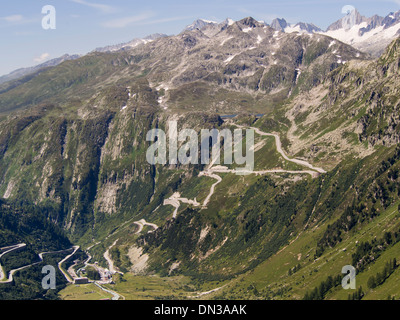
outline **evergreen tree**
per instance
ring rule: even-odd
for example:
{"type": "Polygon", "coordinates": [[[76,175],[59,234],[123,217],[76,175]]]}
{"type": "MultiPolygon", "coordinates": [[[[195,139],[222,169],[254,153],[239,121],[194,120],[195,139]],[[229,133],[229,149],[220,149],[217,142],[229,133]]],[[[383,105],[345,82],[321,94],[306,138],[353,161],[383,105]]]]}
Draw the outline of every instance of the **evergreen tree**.
{"type": "Polygon", "coordinates": [[[374,289],[376,286],[376,281],[374,276],[371,276],[368,280],[367,285],[369,288],[374,289]]]}

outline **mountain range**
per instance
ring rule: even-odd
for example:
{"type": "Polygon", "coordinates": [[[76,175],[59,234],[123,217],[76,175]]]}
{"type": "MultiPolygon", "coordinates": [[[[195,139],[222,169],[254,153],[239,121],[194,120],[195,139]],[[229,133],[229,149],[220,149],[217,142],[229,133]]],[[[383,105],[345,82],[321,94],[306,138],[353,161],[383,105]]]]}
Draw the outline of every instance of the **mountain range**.
{"type": "Polygon", "coordinates": [[[272,22],[271,26],[277,30],[288,32],[303,32],[324,34],[343,42],[349,44],[362,51],[370,54],[375,57],[380,56],[391,41],[395,39],[400,33],[400,11],[390,13],[385,17],[381,17],[377,15],[369,18],[363,16],[355,9],[341,19],[332,24],[324,31],[313,25],[301,23],[290,25],[283,19],[276,19],[272,22]]]}
{"type": "MultiPolygon", "coordinates": [[[[311,24],[299,23],[292,26],[281,18],[270,25],[250,17],[235,21],[228,19],[221,23],[199,20],[173,36],[156,35],[150,38],[95,50],[84,56],[69,60],[3,84],[0,88],[0,268],[0,298],[39,299],[53,298],[72,299],[93,298],[101,286],[108,297],[111,291],[127,299],[301,299],[312,300],[335,299],[399,299],[400,260],[400,126],[399,107],[400,40],[396,35],[377,58],[382,32],[395,30],[397,23],[377,17],[366,19],[354,11],[324,31],[311,24]],[[166,132],[248,129],[254,129],[254,171],[238,176],[239,164],[198,164],[151,164],[147,158],[150,129],[160,129],[166,132]],[[25,289],[37,276],[39,265],[18,274],[11,283],[5,282],[6,275],[37,260],[39,253],[69,250],[76,245],[70,259],[56,252],[50,263],[61,263],[57,271],[59,287],[49,296],[37,284],[25,289]],[[328,34],[347,35],[355,30],[359,38],[373,35],[377,50],[365,52],[328,34]],[[351,265],[357,272],[356,290],[344,290],[342,268],[351,265]],[[68,284],[80,276],[96,281],[83,286],[68,284]],[[7,253],[11,245],[20,251],[7,253]],[[104,276],[112,273],[112,281],[104,276]]],[[[187,156],[186,141],[179,139],[177,145],[187,156]]],[[[225,136],[221,144],[223,152],[231,149],[225,136]]],[[[249,141],[243,130],[241,142],[249,141]]]]}
{"type": "Polygon", "coordinates": [[[400,35],[400,11],[390,13],[385,17],[381,17],[377,15],[369,18],[363,16],[356,10],[355,10],[337,22],[329,26],[325,34],[351,45],[362,51],[367,52],[376,57],[380,56],[393,39],[394,39],[400,35]]]}
{"type": "MultiPolygon", "coordinates": [[[[288,23],[284,18],[275,18],[270,25],[273,29],[288,33],[296,32],[317,33],[328,35],[345,43],[349,44],[362,51],[370,54],[375,57],[379,56],[393,39],[397,37],[400,33],[400,11],[389,13],[385,18],[377,15],[369,18],[363,16],[355,9],[339,20],[331,24],[326,31],[311,23],[300,22],[293,24],[288,23]]],[[[42,68],[50,66],[54,66],[66,60],[75,59],[80,55],[66,55],[33,67],[19,69],[0,77],[0,84],[28,75],[42,68]]],[[[125,43],[96,48],[94,51],[99,52],[112,52],[120,50],[125,50],[157,39],[161,37],[167,37],[167,35],[158,33],[142,38],[137,38],[125,43]]],[[[236,22],[229,18],[221,23],[203,19],[198,19],[191,24],[185,27],[183,31],[187,31],[212,29],[219,30],[236,22]]],[[[269,25],[263,21],[259,23],[269,25]]]]}
{"type": "MultiPolygon", "coordinates": [[[[343,42],[349,44],[362,51],[370,54],[375,57],[380,56],[391,41],[395,39],[400,33],[400,11],[390,13],[385,17],[375,15],[369,18],[363,16],[355,9],[342,18],[329,26],[325,31],[311,23],[300,22],[293,24],[288,23],[284,18],[277,18],[272,21],[270,25],[273,29],[288,33],[297,32],[304,33],[317,33],[324,34],[343,42]]],[[[208,26],[214,26],[218,25],[222,27],[227,24],[227,20],[220,24],[216,22],[204,20],[201,19],[194,22],[187,30],[202,29],[208,26]]]]}

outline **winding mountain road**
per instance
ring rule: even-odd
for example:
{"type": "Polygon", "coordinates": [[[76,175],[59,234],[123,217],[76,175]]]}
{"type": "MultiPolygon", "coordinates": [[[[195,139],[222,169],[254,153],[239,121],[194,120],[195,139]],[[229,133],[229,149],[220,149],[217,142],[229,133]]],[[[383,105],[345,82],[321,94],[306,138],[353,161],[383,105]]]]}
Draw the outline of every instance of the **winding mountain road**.
{"type": "MultiPolygon", "coordinates": [[[[69,276],[62,268],[62,263],[63,263],[69,259],[70,257],[74,255],[79,248],[79,246],[75,246],[71,248],[58,251],[48,252],[39,253],[38,255],[40,259],[38,262],[21,267],[10,271],[7,280],[4,280],[5,276],[5,275],[2,267],[0,263],[0,284],[12,283],[13,281],[13,277],[16,272],[20,271],[43,262],[43,255],[48,254],[52,254],[59,253],[67,251],[74,249],[73,253],[69,255],[58,263],[58,267],[59,269],[63,274],[67,281],[71,283],[72,282],[69,276]]],[[[4,255],[15,250],[22,248],[26,246],[27,245],[23,243],[12,246],[3,248],[0,249],[3,250],[7,250],[1,254],[0,253],[0,258],[4,255]]]]}
{"type": "MultiPolygon", "coordinates": [[[[210,188],[210,191],[202,205],[196,199],[192,200],[186,198],[182,198],[179,193],[174,193],[174,195],[164,201],[164,205],[171,205],[176,207],[172,217],[176,218],[180,207],[182,203],[190,204],[196,206],[201,206],[204,210],[211,200],[217,185],[222,182],[222,178],[215,173],[243,173],[243,170],[230,169],[226,167],[220,166],[213,167],[214,163],[213,161],[209,168],[199,173],[199,177],[204,176],[217,180],[210,188]]],[[[310,170],[297,171],[278,169],[273,170],[251,171],[247,172],[250,174],[262,175],[274,173],[309,174],[314,178],[326,172],[324,169],[316,167],[304,160],[294,159],[289,158],[283,150],[280,138],[277,134],[263,132],[259,129],[254,127],[249,127],[262,136],[271,136],[275,138],[277,152],[286,160],[310,169],[310,170]]],[[[52,252],[45,252],[39,254],[40,261],[20,268],[16,269],[10,271],[8,279],[4,281],[5,275],[2,267],[0,263],[0,283],[9,283],[13,281],[13,276],[16,272],[40,263],[43,261],[43,255],[48,254],[64,252],[73,249],[73,252],[58,263],[58,267],[69,283],[72,283],[75,274],[73,268],[67,272],[62,268],[62,264],[75,254],[80,246],[75,246],[69,249],[52,252]]],[[[108,264],[111,273],[122,273],[116,269],[110,255],[111,248],[117,244],[117,239],[107,250],[103,255],[108,264]]],[[[0,254],[0,258],[6,254],[26,246],[26,244],[22,243],[17,245],[1,248],[0,250],[5,252],[0,254]]],[[[145,225],[152,227],[155,231],[159,226],[147,222],[143,219],[134,223],[140,227],[136,234],[141,233],[145,225]]],[[[118,300],[121,296],[117,293],[101,286],[99,281],[95,281],[96,286],[113,295],[113,300],[118,300]]],[[[222,289],[218,288],[207,292],[199,293],[197,297],[209,294],[222,289]]],[[[88,252],[88,258],[85,262],[85,266],[90,265],[89,262],[92,258],[88,252]]],[[[241,129],[246,127],[234,124],[241,129]]]]}
{"type": "Polygon", "coordinates": [[[137,234],[141,233],[142,229],[143,231],[144,226],[149,226],[153,228],[155,230],[159,229],[158,228],[158,226],[154,224],[146,222],[147,221],[143,219],[135,222],[133,223],[139,226],[139,230],[135,233],[137,234]]]}
{"type": "Polygon", "coordinates": [[[175,207],[175,211],[173,213],[173,218],[176,218],[177,216],[178,210],[182,202],[183,203],[190,204],[194,206],[200,206],[200,202],[199,204],[196,199],[192,200],[190,200],[186,198],[182,198],[179,192],[175,192],[170,198],[164,200],[164,205],[171,205],[175,207]]]}
{"type": "Polygon", "coordinates": [[[203,208],[206,208],[212,197],[215,191],[215,187],[220,183],[222,182],[222,178],[218,175],[211,173],[216,171],[211,171],[212,169],[209,170],[212,172],[206,171],[201,172],[200,171],[199,176],[207,176],[209,177],[217,180],[217,182],[212,185],[210,189],[210,192],[206,198],[203,203],[203,208]]]}
{"type": "MultiPolygon", "coordinates": [[[[277,134],[264,132],[255,127],[249,127],[252,129],[258,134],[262,136],[270,136],[275,138],[277,152],[286,160],[310,169],[311,170],[304,170],[300,171],[279,169],[255,171],[248,171],[241,169],[240,170],[230,169],[228,167],[220,166],[213,167],[215,163],[215,159],[212,160],[208,169],[199,173],[199,176],[205,176],[218,180],[211,187],[208,195],[204,201],[201,209],[205,209],[209,203],[217,185],[222,182],[222,178],[215,173],[231,173],[238,174],[236,173],[245,174],[243,173],[261,175],[277,173],[304,174],[309,174],[313,178],[317,178],[320,174],[327,173],[324,169],[316,167],[304,160],[289,158],[282,148],[281,138],[277,134]]],[[[179,193],[177,191],[174,195],[164,201],[164,205],[171,205],[175,207],[173,214],[173,218],[177,217],[179,208],[182,202],[191,204],[195,206],[201,205],[195,200],[190,200],[186,198],[181,198],[179,193]]],[[[237,124],[233,124],[237,127],[243,129],[248,129],[245,127],[237,124]]]]}
{"type": "Polygon", "coordinates": [[[203,296],[208,295],[212,293],[216,292],[224,288],[226,285],[223,286],[218,288],[216,288],[206,292],[201,292],[194,296],[188,296],[187,298],[191,299],[192,298],[199,298],[203,296]]]}
{"type": "Polygon", "coordinates": [[[118,273],[122,275],[124,274],[118,270],[117,269],[114,265],[114,263],[112,259],[110,254],[110,250],[116,245],[119,239],[117,239],[107,250],[104,254],[103,256],[107,262],[109,267],[109,271],[113,274],[118,273]]]}
{"type": "MultiPolygon", "coordinates": [[[[258,134],[262,136],[271,136],[275,138],[277,151],[279,152],[284,159],[290,162],[298,164],[302,166],[307,167],[312,170],[316,171],[321,174],[326,172],[325,170],[321,168],[315,167],[313,165],[306,161],[297,159],[292,159],[288,157],[282,148],[282,145],[280,137],[276,134],[272,133],[267,133],[262,131],[258,128],[254,127],[250,127],[250,129],[252,129],[258,134]]],[[[245,127],[235,124],[237,127],[241,128],[245,128],[245,127]]]]}
{"type": "MultiPolygon", "coordinates": [[[[6,254],[21,248],[25,247],[26,245],[25,243],[21,243],[21,244],[14,245],[6,247],[0,248],[1,251],[5,251],[4,252],[0,254],[0,258],[6,254]]],[[[2,266],[0,262],[0,283],[7,283],[12,282],[13,277],[12,279],[13,272],[11,275],[11,273],[13,270],[10,272],[10,275],[7,281],[3,281],[5,277],[5,274],[2,266]],[[10,280],[11,278],[11,282],[10,280]]]]}
{"type": "Polygon", "coordinates": [[[96,286],[100,288],[102,290],[112,295],[112,300],[116,300],[116,301],[120,299],[120,297],[122,297],[124,301],[125,299],[125,298],[117,293],[117,292],[107,289],[99,284],[96,280],[95,282],[94,282],[96,286]]]}
{"type": "MultiPolygon", "coordinates": [[[[204,176],[217,180],[210,188],[210,191],[202,205],[196,199],[192,200],[186,198],[182,198],[179,192],[175,192],[170,198],[164,200],[163,205],[170,205],[174,207],[173,218],[177,217],[179,209],[182,203],[190,204],[194,206],[201,206],[201,209],[206,209],[215,191],[217,185],[222,182],[223,179],[216,173],[245,173],[259,175],[278,173],[303,174],[309,174],[313,178],[317,178],[320,174],[327,173],[324,169],[316,167],[306,161],[297,159],[292,159],[288,157],[282,148],[282,144],[280,138],[277,134],[262,132],[259,128],[251,127],[249,128],[252,129],[258,134],[262,136],[270,136],[275,138],[277,152],[286,160],[310,169],[301,171],[277,169],[270,170],[252,171],[247,172],[242,169],[238,170],[232,169],[220,165],[214,167],[215,159],[211,161],[211,163],[207,169],[199,173],[199,177],[204,176]]],[[[114,264],[111,258],[110,253],[111,248],[117,244],[117,239],[107,250],[104,254],[104,256],[109,266],[109,270],[113,273],[120,272],[115,269],[114,264]]],[[[140,234],[146,225],[151,227],[155,230],[157,230],[158,226],[154,224],[146,222],[143,218],[142,220],[133,222],[140,228],[136,232],[136,234],[140,234]]],[[[208,294],[218,290],[221,288],[218,288],[209,292],[203,293],[200,295],[208,294]]],[[[112,292],[102,287],[96,282],[97,285],[104,290],[112,294],[112,292]]],[[[235,124],[238,128],[247,129],[246,127],[235,124]]],[[[85,263],[87,266],[91,258],[89,254],[89,258],[85,263]]],[[[114,291],[116,297],[118,296],[114,291]]]]}
{"type": "Polygon", "coordinates": [[[63,274],[66,279],[69,283],[73,283],[74,282],[73,277],[71,278],[69,274],[62,268],[62,264],[75,254],[76,252],[80,247],[79,246],[75,246],[73,247],[74,251],[73,252],[58,263],[58,267],[59,269],[63,274]]]}

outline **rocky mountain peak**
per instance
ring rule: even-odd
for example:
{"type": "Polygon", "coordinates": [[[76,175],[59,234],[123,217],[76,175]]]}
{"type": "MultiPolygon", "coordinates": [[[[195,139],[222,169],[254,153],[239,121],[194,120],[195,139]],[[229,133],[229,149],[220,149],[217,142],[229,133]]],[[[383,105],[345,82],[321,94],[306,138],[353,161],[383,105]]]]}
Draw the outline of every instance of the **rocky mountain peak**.
{"type": "Polygon", "coordinates": [[[327,31],[334,31],[339,29],[343,29],[348,30],[352,28],[354,26],[362,23],[367,21],[367,18],[361,15],[357,10],[358,9],[354,9],[345,16],[328,27],[327,31]]]}
{"type": "Polygon", "coordinates": [[[277,18],[272,21],[271,26],[274,29],[278,31],[287,32],[291,32],[295,31],[300,32],[304,32],[311,33],[323,31],[320,28],[311,23],[308,23],[300,22],[293,25],[290,24],[284,19],[277,18]]]}
{"type": "Polygon", "coordinates": [[[197,29],[200,30],[205,27],[211,25],[215,25],[219,24],[217,22],[203,19],[197,19],[190,25],[185,28],[184,31],[192,31],[197,29]]]}
{"type": "Polygon", "coordinates": [[[277,18],[272,21],[271,26],[275,30],[284,32],[285,29],[288,25],[287,21],[284,19],[277,18]]]}
{"type": "Polygon", "coordinates": [[[260,23],[253,18],[251,17],[246,17],[238,22],[240,25],[252,28],[255,28],[260,26],[260,23]]]}
{"type": "Polygon", "coordinates": [[[296,29],[296,27],[303,31],[305,31],[309,33],[318,32],[322,31],[319,27],[311,23],[308,23],[300,22],[296,24],[295,27],[296,29]]]}

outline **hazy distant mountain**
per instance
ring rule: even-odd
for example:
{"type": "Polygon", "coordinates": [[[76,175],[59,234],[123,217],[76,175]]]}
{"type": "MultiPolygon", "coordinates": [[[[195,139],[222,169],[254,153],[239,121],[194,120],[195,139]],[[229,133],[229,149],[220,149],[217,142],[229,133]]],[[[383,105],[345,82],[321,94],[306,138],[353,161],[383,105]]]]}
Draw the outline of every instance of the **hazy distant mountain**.
{"type": "Polygon", "coordinates": [[[113,52],[118,51],[123,49],[127,49],[136,47],[137,45],[144,44],[162,37],[166,37],[168,35],[158,33],[157,34],[153,34],[148,36],[144,38],[136,38],[128,42],[119,44],[96,48],[94,51],[97,52],[113,52]]]}
{"type": "Polygon", "coordinates": [[[41,64],[31,67],[18,69],[6,75],[1,76],[0,79],[0,84],[13,80],[17,79],[22,77],[33,73],[43,68],[56,66],[65,61],[70,60],[74,60],[80,57],[79,55],[70,55],[66,54],[58,58],[53,59],[41,64]]]}
{"type": "Polygon", "coordinates": [[[192,24],[185,27],[184,31],[192,31],[198,29],[200,30],[206,26],[213,25],[218,25],[218,23],[217,22],[203,19],[199,19],[195,21],[192,24]]]}
{"type": "Polygon", "coordinates": [[[294,32],[303,32],[312,33],[322,31],[320,28],[311,23],[307,23],[301,22],[294,24],[288,24],[286,20],[284,18],[280,19],[281,18],[277,18],[272,21],[271,26],[273,28],[276,30],[289,33],[294,32]]]}
{"type": "Polygon", "coordinates": [[[282,19],[277,18],[272,21],[271,26],[273,29],[278,30],[284,32],[285,29],[288,25],[285,19],[282,18],[282,19]]]}
{"type": "Polygon", "coordinates": [[[298,29],[301,33],[301,31],[305,31],[309,33],[318,32],[322,31],[321,30],[319,27],[311,23],[308,23],[300,22],[296,24],[293,26],[289,26],[295,30],[298,29]]]}

